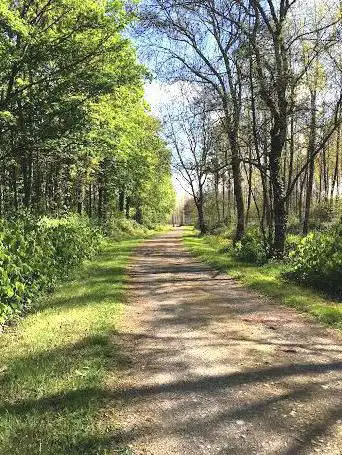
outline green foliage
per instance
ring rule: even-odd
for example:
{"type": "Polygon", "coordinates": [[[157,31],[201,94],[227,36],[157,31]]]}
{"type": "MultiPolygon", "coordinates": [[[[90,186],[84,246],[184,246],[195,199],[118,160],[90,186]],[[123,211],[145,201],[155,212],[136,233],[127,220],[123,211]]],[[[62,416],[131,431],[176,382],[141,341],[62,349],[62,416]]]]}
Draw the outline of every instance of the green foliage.
{"type": "MultiPolygon", "coordinates": [[[[324,202],[315,204],[312,209],[310,214],[309,223],[309,231],[323,231],[329,229],[332,225],[338,218],[340,210],[337,202],[334,206],[330,201],[324,201],[324,202]]],[[[290,214],[288,222],[287,232],[291,234],[302,234],[303,230],[303,222],[296,216],[290,214]]]]}
{"type": "Polygon", "coordinates": [[[44,218],[37,220],[28,215],[13,221],[1,220],[0,231],[0,324],[14,314],[18,314],[32,305],[33,300],[37,298],[42,290],[52,288],[58,279],[64,278],[85,259],[91,257],[99,248],[101,237],[98,231],[93,228],[85,218],[72,216],[62,219],[52,219],[44,218]]]}
{"type": "Polygon", "coordinates": [[[149,226],[167,221],[174,205],[174,192],[171,179],[170,166],[170,153],[160,135],[160,123],[150,115],[143,99],[141,89],[133,88],[122,88],[111,95],[105,97],[98,103],[93,105],[94,117],[94,127],[90,134],[104,165],[103,169],[107,185],[107,200],[112,201],[112,206],[103,207],[106,212],[116,217],[118,193],[122,194],[125,203],[129,205],[128,216],[136,216],[137,211],[141,212],[140,221],[149,226]]]}
{"type": "Polygon", "coordinates": [[[143,97],[144,79],[148,71],[138,62],[134,47],[124,31],[135,17],[124,1],[58,0],[47,3],[43,0],[23,1],[4,0],[0,7],[0,83],[2,95],[0,101],[0,155],[3,165],[1,169],[1,213],[5,218],[23,208],[40,215],[59,216],[68,212],[86,213],[91,218],[98,218],[102,223],[118,211],[125,212],[132,218],[138,212],[142,221],[152,224],[164,221],[172,210],[173,196],[170,174],[170,153],[161,139],[159,122],[151,116],[143,97]]]}
{"type": "Polygon", "coordinates": [[[298,235],[302,233],[303,229],[303,224],[301,220],[296,216],[292,215],[290,215],[288,220],[287,229],[287,233],[292,235],[298,235]]]}
{"type": "Polygon", "coordinates": [[[236,258],[240,260],[257,264],[264,264],[267,260],[267,250],[265,247],[262,237],[258,228],[250,228],[246,233],[240,241],[236,243],[233,249],[233,253],[236,258]]]}
{"type": "Polygon", "coordinates": [[[300,241],[298,246],[290,255],[290,268],[286,275],[291,278],[340,297],[342,296],[342,224],[340,224],[326,232],[321,232],[311,233],[300,241]]]}
{"type": "Polygon", "coordinates": [[[288,234],[286,238],[285,250],[286,256],[287,257],[294,251],[297,249],[303,237],[299,235],[292,234],[288,234]]]}
{"type": "Polygon", "coordinates": [[[311,213],[311,220],[315,221],[317,225],[322,225],[322,223],[328,223],[332,221],[334,217],[334,209],[330,201],[325,201],[323,202],[315,205],[312,210],[311,213]]]}
{"type": "Polygon", "coordinates": [[[111,219],[106,223],[105,228],[106,234],[111,238],[115,240],[119,240],[127,238],[143,237],[147,235],[149,232],[148,228],[140,224],[133,220],[118,216],[111,219]]]}

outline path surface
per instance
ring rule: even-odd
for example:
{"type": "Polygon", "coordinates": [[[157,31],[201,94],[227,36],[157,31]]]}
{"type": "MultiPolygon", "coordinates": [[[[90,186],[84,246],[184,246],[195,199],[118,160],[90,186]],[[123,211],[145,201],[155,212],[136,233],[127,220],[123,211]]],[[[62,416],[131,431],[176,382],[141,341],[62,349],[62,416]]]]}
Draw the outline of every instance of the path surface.
{"type": "Polygon", "coordinates": [[[122,382],[120,416],[123,429],[120,434],[122,446],[132,447],[134,454],[173,455],[227,454],[232,455],[342,455],[342,341],[338,335],[291,310],[271,303],[245,289],[227,276],[220,274],[197,262],[186,253],[182,245],[180,229],[146,242],[136,253],[130,272],[131,297],[129,302],[123,346],[128,350],[133,362],[122,382]]]}

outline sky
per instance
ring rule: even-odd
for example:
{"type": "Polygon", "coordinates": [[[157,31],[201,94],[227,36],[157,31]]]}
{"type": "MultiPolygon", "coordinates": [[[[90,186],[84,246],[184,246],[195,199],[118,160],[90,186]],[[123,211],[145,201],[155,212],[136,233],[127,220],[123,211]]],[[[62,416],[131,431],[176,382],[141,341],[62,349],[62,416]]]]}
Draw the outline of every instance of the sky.
{"type": "MultiPolygon", "coordinates": [[[[155,80],[150,83],[145,83],[145,99],[149,104],[151,108],[152,114],[162,120],[163,114],[167,108],[171,104],[172,100],[179,97],[181,89],[180,83],[172,83],[170,84],[161,82],[157,80],[155,80]]],[[[186,193],[179,182],[174,173],[173,178],[173,184],[176,192],[177,198],[178,203],[184,203],[184,198],[188,198],[188,193],[186,193]]],[[[184,181],[183,186],[186,185],[184,181]]]]}
{"type": "Polygon", "coordinates": [[[151,107],[153,115],[158,116],[159,116],[160,106],[161,102],[165,95],[165,88],[161,83],[157,81],[153,81],[152,83],[147,83],[145,86],[145,98],[151,107]]]}
{"type": "Polygon", "coordinates": [[[152,111],[153,115],[161,119],[162,121],[163,112],[171,106],[171,104],[175,104],[175,100],[181,100],[183,96],[182,89],[184,89],[185,82],[176,82],[168,83],[159,81],[156,79],[150,83],[145,83],[145,97],[146,101],[150,104],[152,111]]]}

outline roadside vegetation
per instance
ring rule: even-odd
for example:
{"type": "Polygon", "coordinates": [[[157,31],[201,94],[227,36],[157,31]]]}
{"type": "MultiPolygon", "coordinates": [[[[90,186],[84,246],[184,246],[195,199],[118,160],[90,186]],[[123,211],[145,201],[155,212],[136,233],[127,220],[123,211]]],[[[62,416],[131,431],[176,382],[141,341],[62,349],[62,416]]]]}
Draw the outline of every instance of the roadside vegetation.
{"type": "MultiPolygon", "coordinates": [[[[111,392],[115,386],[118,375],[127,362],[116,343],[115,334],[122,314],[125,297],[125,271],[130,255],[139,242],[138,237],[119,241],[106,240],[101,254],[84,265],[73,281],[67,281],[58,287],[54,294],[45,296],[34,313],[29,314],[15,326],[8,327],[0,337],[1,362],[0,367],[0,454],[23,455],[42,454],[46,455],[83,454],[94,455],[110,453],[109,447],[115,448],[115,442],[108,437],[115,432],[117,422],[114,408],[110,406],[111,392]]],[[[142,236],[138,229],[135,235],[142,236]]]]}
{"type": "Polygon", "coordinates": [[[342,268],[342,179],[341,4],[336,0],[321,2],[267,0],[181,2],[177,1],[73,0],[0,0],[0,260],[0,455],[110,454],[114,450],[108,437],[116,426],[107,385],[115,386],[116,376],[125,363],[114,340],[125,296],[125,266],[134,247],[158,226],[168,222],[175,204],[172,172],[191,197],[174,216],[174,221],[198,226],[202,238],[189,231],[185,241],[188,247],[204,260],[283,303],[311,313],[324,322],[341,328],[342,268]],[[155,118],[144,97],[144,86],[154,73],[161,76],[160,90],[172,88],[165,96],[165,115],[161,121],[155,118]],[[151,57],[151,72],[139,61],[151,57]],[[141,45],[141,60],[136,56],[141,45]]]}
{"type": "MultiPolygon", "coordinates": [[[[332,252],[327,245],[324,252],[315,245],[315,241],[320,245],[331,242],[331,236],[315,234],[302,240],[295,239],[299,246],[295,246],[289,242],[288,246],[290,259],[286,261],[273,260],[266,262],[260,248],[260,243],[251,234],[250,243],[246,241],[242,244],[234,245],[228,234],[200,236],[196,230],[189,228],[185,232],[184,241],[187,248],[196,256],[216,269],[228,274],[250,288],[272,298],[276,302],[295,308],[301,312],[309,313],[324,323],[342,329],[342,305],[335,299],[326,294],[313,289],[304,284],[298,284],[289,279],[294,277],[300,281],[307,282],[309,275],[314,280],[314,273],[320,276],[326,271],[328,283],[333,283],[334,277],[338,277],[334,289],[334,294],[340,284],[340,276],[336,266],[329,270],[329,261],[334,261],[333,255],[328,259],[332,252]],[[318,272],[314,266],[306,265],[306,258],[302,264],[300,253],[297,254],[295,248],[299,248],[299,252],[304,250],[310,243],[310,251],[318,253],[316,260],[311,256],[312,265],[322,263],[322,271],[318,272]],[[319,254],[323,255],[320,262],[318,258],[319,254]]],[[[327,290],[327,285],[321,280],[314,284],[327,290]]],[[[337,255],[339,261],[342,255],[337,255]]]]}
{"type": "Polygon", "coordinates": [[[2,236],[0,245],[1,249],[1,262],[0,271],[1,275],[0,294],[0,324],[13,317],[22,315],[34,307],[42,292],[52,290],[58,281],[63,280],[79,266],[83,260],[92,257],[101,247],[102,237],[98,229],[94,228],[87,219],[77,216],[73,216],[57,219],[42,218],[38,219],[33,218],[27,213],[26,217],[22,217],[11,220],[2,220],[1,231],[2,236]]]}

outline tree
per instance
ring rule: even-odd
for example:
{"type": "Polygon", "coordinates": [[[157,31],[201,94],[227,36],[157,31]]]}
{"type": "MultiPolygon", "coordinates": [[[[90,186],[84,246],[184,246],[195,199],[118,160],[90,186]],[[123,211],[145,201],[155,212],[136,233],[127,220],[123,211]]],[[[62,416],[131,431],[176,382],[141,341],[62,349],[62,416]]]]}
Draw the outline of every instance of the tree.
{"type": "Polygon", "coordinates": [[[185,81],[201,85],[212,90],[220,101],[220,107],[224,115],[224,122],[231,151],[230,157],[234,184],[234,192],[237,215],[235,241],[240,240],[244,233],[245,216],[241,177],[240,155],[238,134],[239,130],[241,107],[241,58],[238,50],[242,36],[235,22],[226,17],[227,4],[230,15],[236,17],[238,21],[243,20],[241,8],[234,2],[193,1],[182,3],[171,0],[163,1],[155,0],[152,4],[144,5],[140,13],[141,23],[145,30],[152,33],[152,45],[160,55],[164,56],[168,63],[169,71],[166,76],[168,80],[185,81]],[[169,64],[171,58],[173,65],[169,64]]]}
{"type": "MultiPolygon", "coordinates": [[[[0,7],[0,107],[0,173],[1,177],[0,204],[2,216],[8,216],[24,207],[34,213],[59,215],[69,211],[76,211],[105,221],[118,210],[118,199],[129,216],[131,203],[137,207],[145,192],[145,186],[150,184],[160,156],[164,153],[165,167],[159,167],[161,181],[169,183],[170,167],[157,123],[148,113],[143,100],[143,81],[146,71],[138,62],[131,42],[122,33],[133,18],[123,2],[80,0],[22,0],[15,2],[8,0],[0,7]],[[148,154],[150,160],[148,166],[145,159],[148,154]]],[[[160,199],[156,204],[156,218],[162,218],[160,199]]]]}

